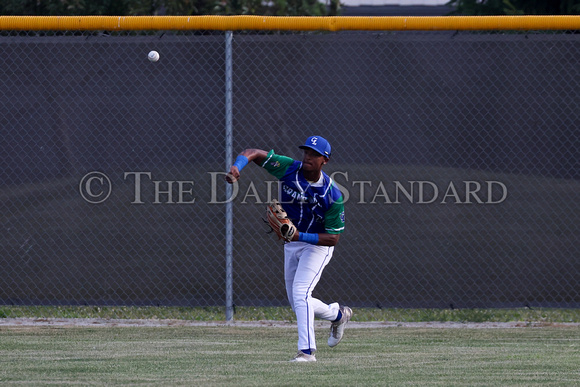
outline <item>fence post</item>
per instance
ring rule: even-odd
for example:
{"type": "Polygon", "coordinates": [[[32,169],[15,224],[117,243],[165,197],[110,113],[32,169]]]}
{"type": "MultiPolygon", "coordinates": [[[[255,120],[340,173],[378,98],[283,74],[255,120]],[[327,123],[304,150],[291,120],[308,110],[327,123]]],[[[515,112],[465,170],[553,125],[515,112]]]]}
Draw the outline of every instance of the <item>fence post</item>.
{"type": "MultiPolygon", "coordinates": [[[[225,38],[225,135],[225,155],[226,171],[232,164],[233,143],[232,112],[232,38],[233,34],[232,31],[226,31],[225,38]]],[[[233,222],[233,201],[226,202],[226,228],[225,226],[226,256],[226,321],[233,321],[233,222]]],[[[231,184],[226,183],[226,198],[231,198],[232,192],[232,188],[231,184]]]]}

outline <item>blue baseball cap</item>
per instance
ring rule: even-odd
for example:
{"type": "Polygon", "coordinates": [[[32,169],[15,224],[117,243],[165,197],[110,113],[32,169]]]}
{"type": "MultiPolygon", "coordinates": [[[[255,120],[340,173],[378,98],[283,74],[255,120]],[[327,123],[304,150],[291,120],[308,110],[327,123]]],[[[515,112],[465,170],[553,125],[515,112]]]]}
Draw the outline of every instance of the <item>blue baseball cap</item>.
{"type": "Polygon", "coordinates": [[[314,150],[323,156],[329,158],[331,154],[331,147],[328,141],[324,138],[320,136],[309,136],[304,145],[298,147],[301,149],[309,148],[314,150]]]}

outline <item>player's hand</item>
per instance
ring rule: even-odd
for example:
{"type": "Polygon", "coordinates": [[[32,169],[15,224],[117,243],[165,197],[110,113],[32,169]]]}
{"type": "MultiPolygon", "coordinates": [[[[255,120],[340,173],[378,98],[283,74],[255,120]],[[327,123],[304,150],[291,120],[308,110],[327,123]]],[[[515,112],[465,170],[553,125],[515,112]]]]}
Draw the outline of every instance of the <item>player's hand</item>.
{"type": "Polygon", "coordinates": [[[228,183],[232,184],[237,181],[238,181],[240,177],[240,173],[237,167],[236,166],[232,166],[230,169],[230,171],[226,174],[225,179],[228,183]]]}

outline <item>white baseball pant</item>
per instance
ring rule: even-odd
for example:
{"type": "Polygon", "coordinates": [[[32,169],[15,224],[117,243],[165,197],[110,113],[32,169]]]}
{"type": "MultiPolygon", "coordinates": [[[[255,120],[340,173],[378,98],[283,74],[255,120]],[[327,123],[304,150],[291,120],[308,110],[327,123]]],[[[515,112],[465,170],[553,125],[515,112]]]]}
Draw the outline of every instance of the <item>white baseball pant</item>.
{"type": "Polygon", "coordinates": [[[296,315],[298,330],[298,350],[308,349],[315,350],[316,346],[314,327],[314,317],[331,321],[337,318],[339,310],[339,303],[327,304],[318,299],[312,297],[312,292],[319,281],[323,270],[332,258],[334,247],[313,245],[305,242],[291,242],[285,244],[284,250],[285,256],[285,264],[284,268],[286,289],[289,302],[296,315]]]}

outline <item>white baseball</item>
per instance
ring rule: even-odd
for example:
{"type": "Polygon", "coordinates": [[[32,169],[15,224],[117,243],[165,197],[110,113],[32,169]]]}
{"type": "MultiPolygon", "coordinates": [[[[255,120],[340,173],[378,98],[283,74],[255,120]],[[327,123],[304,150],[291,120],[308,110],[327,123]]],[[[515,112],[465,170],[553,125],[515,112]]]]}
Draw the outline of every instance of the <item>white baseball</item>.
{"type": "Polygon", "coordinates": [[[159,59],[159,53],[156,51],[150,51],[148,55],[148,57],[149,61],[154,62],[158,61],[159,59]]]}

